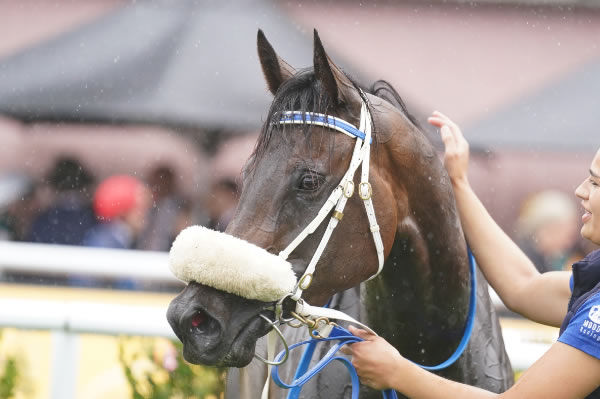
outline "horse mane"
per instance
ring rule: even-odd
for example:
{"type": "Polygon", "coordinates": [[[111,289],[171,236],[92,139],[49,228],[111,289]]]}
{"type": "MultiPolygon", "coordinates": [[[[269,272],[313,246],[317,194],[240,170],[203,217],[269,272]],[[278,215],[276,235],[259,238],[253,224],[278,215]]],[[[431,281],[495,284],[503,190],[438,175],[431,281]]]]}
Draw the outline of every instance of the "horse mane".
{"type": "MultiPolygon", "coordinates": [[[[284,82],[278,90],[268,112],[266,120],[262,128],[248,165],[248,171],[254,171],[257,161],[263,157],[274,132],[280,131],[278,122],[282,113],[288,111],[313,112],[327,114],[333,110],[334,105],[321,83],[315,76],[313,68],[307,68],[297,72],[293,77],[284,82]]],[[[401,111],[420,131],[421,129],[415,117],[411,115],[399,94],[390,83],[384,80],[377,80],[369,89],[359,85],[351,76],[345,74],[356,88],[385,100],[401,111]]],[[[311,125],[303,124],[303,130],[308,139],[311,131],[311,125]]],[[[374,128],[373,135],[377,134],[374,128]]]]}
{"type": "Polygon", "coordinates": [[[420,125],[416,118],[409,112],[407,107],[402,99],[400,95],[392,85],[388,82],[384,80],[376,80],[368,91],[371,94],[387,101],[399,110],[420,130],[422,130],[420,125]]]}

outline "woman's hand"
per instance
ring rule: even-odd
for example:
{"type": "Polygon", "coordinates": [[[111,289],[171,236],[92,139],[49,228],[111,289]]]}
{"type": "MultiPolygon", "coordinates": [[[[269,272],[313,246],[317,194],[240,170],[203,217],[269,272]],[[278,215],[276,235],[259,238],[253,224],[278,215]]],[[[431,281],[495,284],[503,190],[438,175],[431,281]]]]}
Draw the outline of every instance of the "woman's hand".
{"type": "Polygon", "coordinates": [[[378,390],[386,389],[390,388],[397,383],[397,372],[401,363],[406,360],[401,356],[397,350],[381,337],[372,334],[364,330],[355,328],[350,325],[349,329],[352,334],[365,340],[364,341],[345,346],[341,349],[345,354],[352,355],[352,364],[356,369],[362,383],[378,390]]]}
{"type": "Polygon", "coordinates": [[[436,127],[440,128],[441,137],[445,147],[444,164],[451,180],[454,185],[467,182],[467,175],[469,156],[469,144],[465,139],[458,125],[445,115],[438,111],[434,111],[432,115],[428,118],[428,122],[436,127]]]}

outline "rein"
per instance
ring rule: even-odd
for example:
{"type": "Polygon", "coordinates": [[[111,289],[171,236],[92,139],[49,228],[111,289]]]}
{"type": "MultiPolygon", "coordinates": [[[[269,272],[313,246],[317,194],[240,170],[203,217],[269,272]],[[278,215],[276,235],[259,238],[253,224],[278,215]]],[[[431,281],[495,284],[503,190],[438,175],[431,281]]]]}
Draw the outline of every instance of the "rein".
{"type": "MultiPolygon", "coordinates": [[[[355,188],[353,180],[358,167],[362,165],[361,180],[358,189],[358,195],[363,200],[378,257],[378,271],[366,281],[373,279],[382,271],[384,262],[384,250],[379,227],[376,218],[372,200],[372,188],[369,182],[370,145],[372,141],[372,120],[366,95],[361,90],[361,112],[359,128],[339,118],[324,114],[296,111],[285,111],[274,124],[311,124],[333,129],[356,139],[350,166],[339,183],[322,206],[317,215],[287,247],[278,254],[285,261],[296,247],[318,228],[329,215],[329,221],[326,230],[304,273],[300,278],[292,291],[279,300],[275,306],[275,321],[269,321],[274,328],[268,335],[268,358],[272,358],[277,336],[282,340],[285,348],[271,361],[255,355],[260,360],[273,367],[273,378],[276,384],[283,388],[291,389],[287,399],[297,398],[303,385],[334,360],[342,362],[350,372],[352,383],[352,399],[358,398],[358,377],[354,368],[348,359],[335,355],[342,345],[363,341],[329,319],[344,320],[357,325],[375,334],[373,330],[343,312],[325,307],[310,306],[302,298],[302,293],[311,285],[316,266],[334,230],[343,217],[343,211],[348,200],[353,195],[355,188]],[[293,383],[288,384],[282,382],[278,374],[278,366],[284,363],[291,350],[303,345],[308,345],[295,374],[293,383]],[[307,326],[311,339],[288,346],[281,332],[274,324],[277,322],[295,327],[307,326]],[[327,341],[337,341],[323,358],[310,370],[306,371],[315,349],[315,344],[327,341]],[[283,318],[283,302],[288,297],[297,303],[291,318],[283,318]]],[[[475,261],[469,248],[469,262],[471,274],[471,289],[468,316],[463,337],[455,352],[447,360],[436,366],[418,365],[427,370],[439,370],[449,367],[461,356],[469,342],[474,322],[476,302],[476,288],[475,261]]],[[[398,398],[393,390],[382,391],[384,399],[398,398]]],[[[263,398],[268,395],[268,378],[263,393],[263,398]]]]}
{"type": "MultiPolygon", "coordinates": [[[[341,362],[348,370],[351,377],[352,394],[351,399],[358,399],[359,391],[359,379],[353,365],[347,358],[335,355],[343,345],[364,341],[362,339],[355,336],[347,330],[339,326],[335,326],[328,338],[314,339],[294,344],[289,347],[290,351],[303,345],[307,345],[301,361],[291,383],[286,383],[281,380],[278,371],[278,367],[274,367],[272,378],[277,385],[282,388],[291,390],[286,399],[295,399],[299,397],[301,388],[331,362],[336,361],[341,362]],[[324,357],[311,369],[306,371],[317,343],[325,342],[328,341],[335,342],[324,357]]],[[[397,395],[394,390],[388,389],[382,391],[383,399],[397,399],[397,395]]],[[[281,359],[285,355],[285,351],[281,351],[275,359],[277,361],[281,359]]]]}

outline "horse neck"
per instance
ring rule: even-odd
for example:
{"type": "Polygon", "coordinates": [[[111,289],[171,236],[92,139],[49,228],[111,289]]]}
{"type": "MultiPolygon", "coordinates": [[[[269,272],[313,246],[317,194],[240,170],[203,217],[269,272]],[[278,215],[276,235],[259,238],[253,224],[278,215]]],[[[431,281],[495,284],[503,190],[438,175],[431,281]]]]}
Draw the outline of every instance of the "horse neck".
{"type": "Polygon", "coordinates": [[[390,164],[394,171],[391,183],[394,187],[398,216],[397,229],[392,248],[386,259],[383,271],[378,277],[364,284],[361,296],[364,304],[369,325],[388,340],[404,355],[412,360],[429,364],[445,360],[452,352],[462,337],[469,303],[469,274],[465,240],[461,229],[449,180],[440,161],[432,147],[420,133],[415,132],[412,145],[419,151],[413,151],[407,157],[405,140],[403,144],[391,142],[387,144],[390,164]],[[409,158],[412,164],[407,164],[409,158]]]}

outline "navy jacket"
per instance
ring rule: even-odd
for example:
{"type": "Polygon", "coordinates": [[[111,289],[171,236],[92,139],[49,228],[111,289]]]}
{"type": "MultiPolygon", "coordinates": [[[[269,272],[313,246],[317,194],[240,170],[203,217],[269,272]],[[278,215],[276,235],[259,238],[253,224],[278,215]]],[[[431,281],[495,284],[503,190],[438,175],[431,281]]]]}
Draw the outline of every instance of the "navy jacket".
{"type": "MultiPolygon", "coordinates": [[[[588,255],[582,260],[573,264],[573,288],[571,298],[569,302],[567,314],[561,326],[560,335],[562,335],[579,308],[591,297],[600,291],[600,250],[596,250],[588,255]]],[[[585,398],[587,399],[600,399],[600,386],[585,398]]]]}

